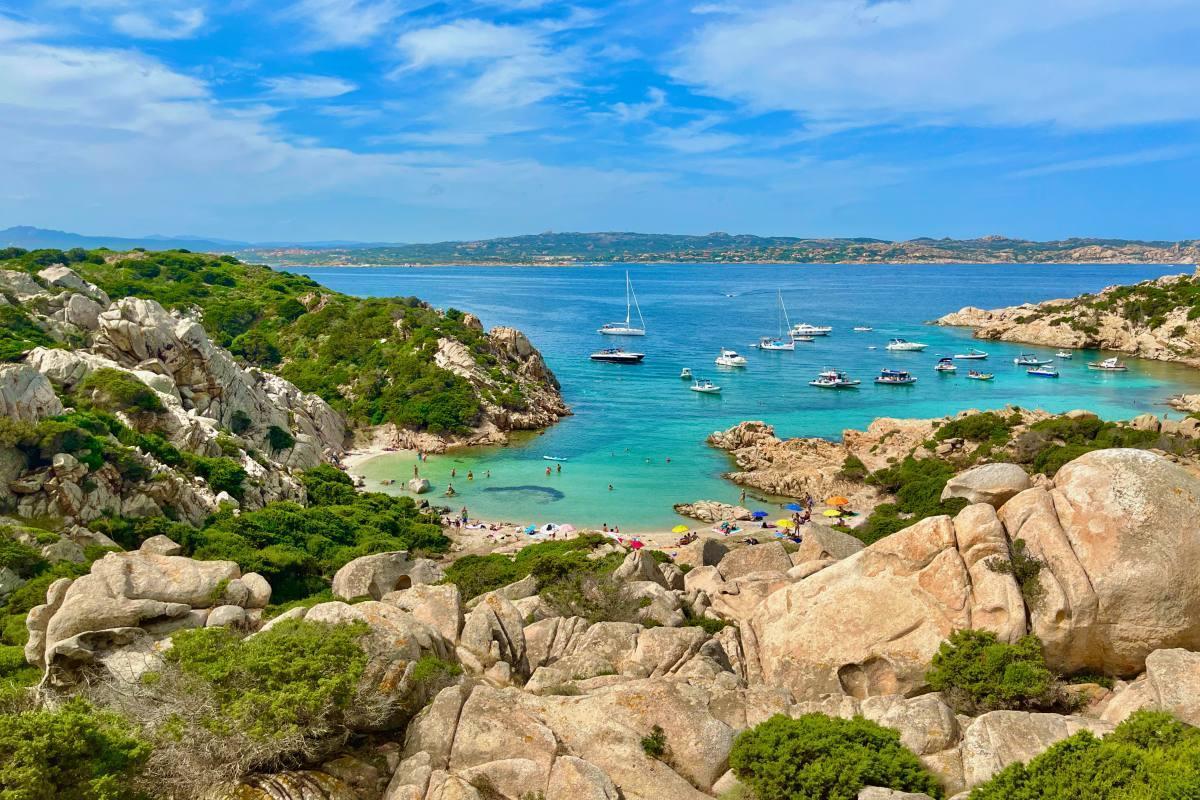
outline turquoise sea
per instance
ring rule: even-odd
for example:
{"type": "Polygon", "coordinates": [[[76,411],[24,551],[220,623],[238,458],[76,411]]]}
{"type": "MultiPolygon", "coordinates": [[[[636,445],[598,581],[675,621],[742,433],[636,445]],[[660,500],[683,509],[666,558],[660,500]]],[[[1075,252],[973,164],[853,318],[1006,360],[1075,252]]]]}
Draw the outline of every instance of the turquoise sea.
{"type": "MultiPolygon", "coordinates": [[[[1053,350],[972,340],[969,331],[928,326],[922,323],[966,305],[994,307],[1068,296],[1187,270],[1169,266],[981,265],[651,265],[629,267],[649,335],[625,340],[596,334],[599,324],[624,318],[624,265],[568,267],[313,268],[297,270],[334,289],[359,296],[416,295],[439,307],[455,307],[478,315],[486,326],[511,325],[526,332],[558,376],[575,415],[541,435],[524,436],[509,446],[431,457],[421,470],[441,492],[455,469],[454,486],[473,515],[516,522],[570,522],[577,525],[619,524],[623,530],[661,530],[679,523],[671,504],[701,499],[736,502],[740,490],[719,476],[730,468],[729,458],[705,445],[706,434],[748,419],[765,419],[783,436],[838,437],[843,429],[863,427],[876,417],[932,417],[969,408],[999,408],[1008,403],[1058,412],[1085,407],[1113,420],[1166,409],[1162,402],[1177,392],[1200,392],[1200,372],[1179,366],[1132,360],[1127,374],[1100,374],[1085,368],[1097,353],[1081,352],[1060,363],[1060,379],[1031,378],[1011,360],[1024,350],[1053,357],[1053,350]],[[776,289],[781,290],[792,322],[834,326],[833,334],[787,352],[760,352],[750,347],[760,336],[776,333],[776,289]],[[829,391],[806,385],[825,366],[843,369],[864,381],[857,390],[829,391]],[[618,344],[647,354],[643,365],[616,365],[588,361],[593,350],[618,344]],[[973,346],[991,353],[986,362],[960,362],[956,376],[934,373],[936,359],[973,346]],[[877,386],[871,382],[882,367],[908,369],[919,378],[915,386],[877,386]],[[696,394],[678,376],[683,366],[724,386],[718,396],[696,394]],[[724,346],[747,356],[747,369],[718,369],[712,361],[724,346]],[[883,347],[893,335],[930,344],[923,353],[891,353],[883,347]],[[966,369],[975,364],[997,374],[992,383],[966,380],[966,369]],[[564,458],[562,473],[545,474],[544,454],[564,458]],[[851,332],[854,325],[872,325],[871,333],[851,332]]],[[[372,489],[382,480],[411,478],[413,456],[389,453],[361,467],[372,489]]]]}

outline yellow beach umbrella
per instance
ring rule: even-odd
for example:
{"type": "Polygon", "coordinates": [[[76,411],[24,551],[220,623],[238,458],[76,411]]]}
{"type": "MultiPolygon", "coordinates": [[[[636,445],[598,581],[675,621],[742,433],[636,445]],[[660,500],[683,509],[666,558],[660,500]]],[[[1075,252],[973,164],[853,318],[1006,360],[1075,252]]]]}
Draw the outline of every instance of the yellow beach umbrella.
{"type": "Polygon", "coordinates": [[[680,524],[671,529],[673,533],[686,533],[689,529],[687,526],[680,524]]]}
{"type": "Polygon", "coordinates": [[[842,512],[836,509],[829,509],[823,512],[824,516],[829,517],[841,517],[842,512]]]}
{"type": "Polygon", "coordinates": [[[829,498],[825,501],[827,505],[834,506],[844,506],[849,504],[850,500],[843,496],[834,496],[829,498]]]}
{"type": "Polygon", "coordinates": [[[775,522],[776,526],[786,528],[790,528],[794,527],[793,521],[789,519],[780,519],[775,522]]]}

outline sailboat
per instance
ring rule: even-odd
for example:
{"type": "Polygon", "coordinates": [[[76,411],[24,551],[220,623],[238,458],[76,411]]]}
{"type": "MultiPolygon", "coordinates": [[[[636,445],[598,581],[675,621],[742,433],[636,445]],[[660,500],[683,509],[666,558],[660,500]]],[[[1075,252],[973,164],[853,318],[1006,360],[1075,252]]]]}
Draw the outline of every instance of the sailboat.
{"type": "Polygon", "coordinates": [[[645,336],[645,325],[632,286],[628,270],[626,276],[626,300],[627,310],[624,322],[614,322],[606,323],[597,330],[599,334],[629,336],[645,336]],[[631,323],[631,312],[636,308],[640,327],[634,327],[631,323]]]}
{"type": "Polygon", "coordinates": [[[778,335],[774,337],[762,337],[757,346],[761,350],[794,351],[795,343],[788,333],[791,326],[782,298],[781,291],[777,289],[778,303],[778,335]]]}

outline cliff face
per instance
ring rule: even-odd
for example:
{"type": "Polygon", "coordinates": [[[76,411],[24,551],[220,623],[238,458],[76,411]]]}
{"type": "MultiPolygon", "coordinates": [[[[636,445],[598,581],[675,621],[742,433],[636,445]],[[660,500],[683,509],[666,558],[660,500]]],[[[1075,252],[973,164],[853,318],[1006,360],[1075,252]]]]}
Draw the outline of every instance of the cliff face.
{"type": "Polygon", "coordinates": [[[1052,347],[1106,349],[1148,359],[1179,362],[1200,367],[1200,311],[1196,310],[1200,287],[1195,276],[1175,275],[1134,285],[1108,287],[1098,294],[988,310],[969,306],[937,319],[934,324],[975,328],[975,338],[1028,343],[1052,347]]]}

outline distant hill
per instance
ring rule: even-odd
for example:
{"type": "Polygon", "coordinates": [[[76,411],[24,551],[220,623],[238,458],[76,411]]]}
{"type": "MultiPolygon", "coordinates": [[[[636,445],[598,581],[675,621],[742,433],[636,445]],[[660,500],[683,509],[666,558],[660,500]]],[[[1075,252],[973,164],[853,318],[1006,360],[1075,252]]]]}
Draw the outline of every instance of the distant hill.
{"type": "Polygon", "coordinates": [[[613,232],[605,233],[548,233],[486,240],[345,248],[253,248],[241,254],[245,257],[284,266],[424,264],[552,264],[686,262],[697,263],[1194,263],[1200,261],[1200,239],[1180,242],[1072,238],[1060,241],[1038,242],[995,236],[966,240],[920,238],[901,242],[869,238],[832,239],[758,236],[715,233],[699,236],[613,232]]]}
{"type": "Polygon", "coordinates": [[[1079,238],[1040,242],[994,236],[966,240],[919,238],[899,242],[872,238],[824,238],[768,237],[717,232],[699,236],[625,232],[547,233],[481,240],[415,244],[330,241],[299,243],[250,243],[218,239],[154,236],[135,238],[84,235],[22,226],[0,230],[0,246],[68,249],[72,247],[161,250],[181,248],[201,252],[232,253],[244,259],[280,266],[335,266],[427,264],[518,264],[643,263],[677,262],[692,263],[1171,263],[1190,264],[1200,262],[1200,240],[1172,241],[1079,238]]]}

